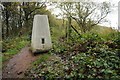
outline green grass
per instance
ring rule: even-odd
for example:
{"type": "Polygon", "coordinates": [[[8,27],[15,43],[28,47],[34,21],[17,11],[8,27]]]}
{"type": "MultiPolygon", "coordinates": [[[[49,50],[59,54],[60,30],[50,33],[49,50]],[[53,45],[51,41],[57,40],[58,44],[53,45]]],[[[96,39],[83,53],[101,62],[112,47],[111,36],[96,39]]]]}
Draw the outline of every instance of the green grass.
{"type": "Polygon", "coordinates": [[[27,41],[23,41],[16,43],[17,44],[13,47],[15,48],[8,49],[7,52],[3,53],[5,55],[14,55],[18,53],[20,49],[21,49],[30,42],[27,41]]]}
{"type": "Polygon", "coordinates": [[[10,49],[6,52],[2,54],[7,55],[14,55],[18,53],[20,51],[15,48],[14,49],[10,49]]]}
{"type": "Polygon", "coordinates": [[[50,54],[41,54],[39,58],[40,59],[37,59],[34,63],[33,61],[32,66],[34,66],[40,64],[40,63],[45,61],[49,58],[50,54]]]}
{"type": "Polygon", "coordinates": [[[3,63],[5,61],[8,60],[9,57],[7,56],[0,56],[0,61],[1,59],[3,63]]]}
{"type": "Polygon", "coordinates": [[[20,50],[30,43],[29,40],[28,42],[25,36],[23,37],[18,37],[11,39],[4,40],[2,44],[3,44],[3,50],[4,50],[6,51],[1,54],[3,54],[2,58],[2,62],[3,62],[9,59],[9,56],[17,54],[20,50]]]}
{"type": "Polygon", "coordinates": [[[101,26],[98,25],[94,27],[90,32],[98,34],[98,37],[99,35],[102,39],[103,38],[107,40],[112,38],[113,36],[114,38],[114,33],[115,35],[117,31],[109,27],[101,26]],[[111,38],[111,36],[112,36],[112,37],[111,38]]]}
{"type": "Polygon", "coordinates": [[[22,42],[18,42],[15,47],[19,49],[23,48],[25,45],[29,44],[29,42],[27,41],[20,41],[22,42]]]}

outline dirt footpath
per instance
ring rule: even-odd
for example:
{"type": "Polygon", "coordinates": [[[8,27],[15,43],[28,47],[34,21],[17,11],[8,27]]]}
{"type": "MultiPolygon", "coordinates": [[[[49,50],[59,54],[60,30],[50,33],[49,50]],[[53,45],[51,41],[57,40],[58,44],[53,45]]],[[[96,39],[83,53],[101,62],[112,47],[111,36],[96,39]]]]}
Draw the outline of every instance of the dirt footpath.
{"type": "Polygon", "coordinates": [[[40,57],[39,56],[39,55],[34,56],[29,50],[29,48],[27,45],[26,47],[22,49],[19,53],[13,56],[7,63],[4,68],[2,72],[2,77],[5,78],[24,78],[24,74],[23,74],[25,71],[31,64],[33,62],[40,57]]]}

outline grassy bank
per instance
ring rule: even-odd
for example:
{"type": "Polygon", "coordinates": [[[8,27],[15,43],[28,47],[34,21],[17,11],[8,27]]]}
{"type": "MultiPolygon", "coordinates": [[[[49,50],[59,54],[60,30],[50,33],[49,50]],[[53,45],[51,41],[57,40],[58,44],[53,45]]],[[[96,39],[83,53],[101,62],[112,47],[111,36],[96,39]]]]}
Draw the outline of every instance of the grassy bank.
{"type": "Polygon", "coordinates": [[[27,39],[30,39],[26,36],[20,36],[22,37],[9,38],[5,40],[4,39],[2,43],[3,47],[2,52],[2,56],[0,58],[2,58],[2,62],[6,61],[7,60],[13,55],[17,54],[21,49],[30,43],[31,42],[27,39]]]}

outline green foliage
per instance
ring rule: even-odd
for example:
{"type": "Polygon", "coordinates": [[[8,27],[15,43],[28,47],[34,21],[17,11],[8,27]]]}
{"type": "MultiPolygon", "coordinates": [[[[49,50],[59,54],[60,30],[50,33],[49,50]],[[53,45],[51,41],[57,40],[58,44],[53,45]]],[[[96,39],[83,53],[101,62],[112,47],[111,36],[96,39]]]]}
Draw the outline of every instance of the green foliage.
{"type": "Polygon", "coordinates": [[[23,37],[17,37],[10,39],[9,38],[5,40],[2,42],[3,46],[3,51],[2,49],[3,53],[2,53],[3,55],[2,58],[3,56],[2,60],[3,62],[7,60],[7,58],[8,60],[10,56],[13,55],[17,54],[23,47],[29,44],[29,40],[28,42],[27,39],[29,37],[25,36],[21,36],[23,37]]]}
{"type": "Polygon", "coordinates": [[[113,41],[114,42],[118,44],[120,44],[120,32],[118,32],[114,33],[111,37],[111,38],[113,41]]]}
{"type": "Polygon", "coordinates": [[[119,73],[119,69],[120,69],[119,65],[120,63],[119,56],[118,52],[120,48],[119,47],[117,43],[119,41],[117,37],[118,33],[114,34],[114,36],[110,35],[108,36],[112,39],[105,39],[99,36],[98,34],[94,33],[87,33],[85,34],[81,34],[81,36],[78,36],[74,34],[71,35],[71,38],[67,43],[66,40],[63,36],[59,41],[54,42],[53,47],[53,49],[49,52],[55,55],[59,55],[60,59],[52,59],[46,60],[46,61],[39,64],[39,66],[33,68],[35,72],[36,73],[31,73],[29,70],[28,72],[31,76],[26,75],[29,77],[40,78],[42,77],[40,76],[45,76],[45,78],[64,78],[68,79],[87,78],[92,78],[111,79],[118,79],[120,78],[119,73]],[[111,36],[113,37],[110,37],[111,36]]]}
{"type": "Polygon", "coordinates": [[[44,54],[40,56],[39,59],[38,59],[34,62],[31,64],[34,66],[40,64],[42,62],[46,61],[48,59],[49,55],[48,54],[44,54]]]}
{"type": "Polygon", "coordinates": [[[57,44],[59,43],[54,43],[53,46],[53,50],[52,48],[51,53],[53,53],[54,55],[54,53],[58,54],[61,53],[67,49],[67,47],[63,45],[65,44],[63,43],[62,43],[58,46],[57,44]],[[59,48],[58,49],[58,47],[59,47],[59,48]]]}
{"type": "Polygon", "coordinates": [[[61,39],[59,38],[65,35],[65,29],[66,28],[57,26],[55,27],[51,27],[51,37],[53,42],[58,41],[58,39],[61,39]],[[61,33],[62,33],[62,34],[61,35],[61,33]]]}
{"type": "Polygon", "coordinates": [[[6,56],[0,56],[0,61],[1,59],[3,63],[5,61],[8,60],[8,57],[6,56]]]}
{"type": "Polygon", "coordinates": [[[114,37],[118,37],[117,33],[118,35],[118,32],[117,31],[111,28],[103,26],[96,25],[94,28],[93,26],[93,28],[90,32],[97,34],[98,34],[98,36],[107,40],[112,39],[114,37]]]}
{"type": "Polygon", "coordinates": [[[27,41],[23,41],[16,43],[16,46],[15,47],[20,50],[22,48],[30,42],[27,41]]]}
{"type": "Polygon", "coordinates": [[[11,49],[8,49],[8,51],[2,54],[7,55],[14,55],[18,53],[19,51],[15,48],[11,49]]]}
{"type": "Polygon", "coordinates": [[[13,48],[7,49],[7,51],[2,54],[6,55],[14,55],[18,53],[19,51],[20,49],[21,51],[21,47],[22,48],[30,42],[25,41],[21,41],[21,42],[12,43],[15,44],[13,48]]]}

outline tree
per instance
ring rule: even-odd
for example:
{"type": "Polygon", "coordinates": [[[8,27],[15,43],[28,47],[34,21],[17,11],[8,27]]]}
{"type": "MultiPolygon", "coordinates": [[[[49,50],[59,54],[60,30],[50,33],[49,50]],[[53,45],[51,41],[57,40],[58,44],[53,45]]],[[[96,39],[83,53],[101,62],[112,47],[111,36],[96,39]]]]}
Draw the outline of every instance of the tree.
{"type": "Polygon", "coordinates": [[[67,20],[66,34],[67,40],[68,41],[70,37],[71,33],[71,27],[72,21],[71,17],[73,9],[73,3],[71,2],[62,2],[64,3],[59,3],[57,7],[60,8],[63,13],[62,12],[63,16],[65,15],[64,19],[65,17],[67,20]]]}
{"type": "Polygon", "coordinates": [[[2,24],[3,35],[3,39],[5,38],[9,38],[7,37],[18,35],[19,33],[23,33],[26,32],[31,31],[33,18],[35,14],[44,14],[46,11],[46,6],[44,2],[38,3],[40,2],[4,2],[0,3],[4,6],[2,9],[2,16],[3,20],[2,18],[3,26],[2,24]]]}
{"type": "Polygon", "coordinates": [[[10,34],[10,21],[9,21],[11,18],[10,19],[11,15],[11,7],[9,7],[13,4],[11,3],[3,2],[5,3],[2,3],[4,7],[3,9],[2,7],[2,16],[3,14],[2,20],[3,24],[1,24],[5,26],[3,27],[2,28],[3,34],[7,34],[4,36],[3,35],[3,39],[6,35],[7,38],[10,34]],[[4,31],[5,28],[6,31],[4,31]]]}
{"type": "MultiPolygon", "coordinates": [[[[41,10],[42,12],[42,9],[46,9],[46,6],[44,2],[38,3],[40,2],[21,2],[20,4],[19,2],[18,8],[19,6],[19,11],[17,13],[19,16],[19,20],[20,18],[19,23],[20,28],[19,32],[23,34],[25,32],[29,32],[27,31],[31,32],[33,19],[34,15],[38,13],[41,14],[42,14],[41,10]]],[[[45,12],[44,10],[43,12],[45,12]]]]}
{"type": "Polygon", "coordinates": [[[51,13],[48,9],[47,11],[47,6],[45,6],[49,4],[48,3],[42,2],[2,2],[1,5],[3,5],[2,12],[2,28],[3,34],[2,32],[3,36],[3,39],[5,39],[9,37],[12,37],[20,35],[29,34],[29,35],[31,34],[33,21],[34,15],[39,14],[43,15],[44,13],[44,15],[48,15],[49,21],[50,22],[50,26],[60,26],[55,22],[57,22],[56,19],[57,18],[53,15],[51,13]]]}
{"type": "MultiPolygon", "coordinates": [[[[71,21],[74,20],[78,25],[81,31],[81,32],[85,33],[86,31],[90,31],[93,27],[94,26],[101,23],[105,21],[105,17],[110,13],[110,7],[109,3],[105,2],[101,3],[97,3],[86,0],[87,1],[73,2],[66,2],[60,3],[58,4],[58,8],[60,8],[63,14],[64,16],[65,14],[67,21],[68,19],[68,23],[70,23],[70,25],[68,24],[70,26],[72,24],[71,21]]],[[[68,32],[69,30],[69,27],[66,28],[68,29],[67,32],[68,35],[70,32],[68,32]]]]}
{"type": "Polygon", "coordinates": [[[107,2],[99,3],[99,4],[92,2],[86,1],[88,2],[79,2],[75,3],[75,8],[73,9],[74,11],[74,15],[72,15],[72,17],[77,23],[81,29],[83,33],[84,32],[85,34],[86,31],[90,31],[92,28],[94,26],[104,21],[104,19],[108,14],[110,11],[110,9],[108,8],[110,8],[108,3],[107,2]]]}

